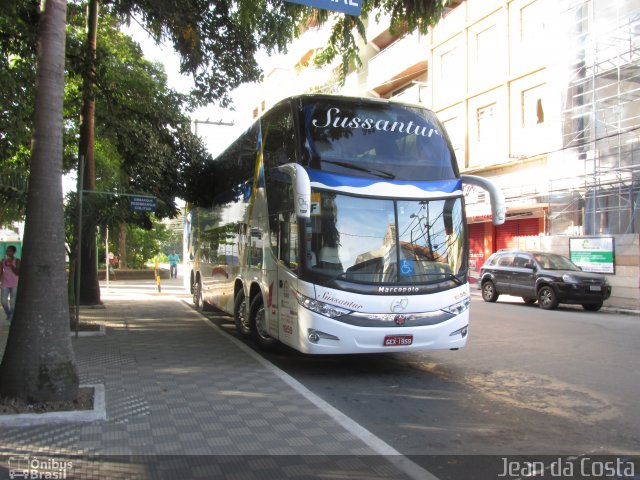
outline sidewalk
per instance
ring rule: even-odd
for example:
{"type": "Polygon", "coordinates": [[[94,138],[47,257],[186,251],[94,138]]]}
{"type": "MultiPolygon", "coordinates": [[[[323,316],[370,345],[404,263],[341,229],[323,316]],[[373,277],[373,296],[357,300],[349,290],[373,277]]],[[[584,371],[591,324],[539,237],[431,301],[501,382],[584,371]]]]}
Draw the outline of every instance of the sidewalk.
{"type": "MultiPolygon", "coordinates": [[[[65,478],[256,478],[435,478],[334,409],[244,345],[218,329],[190,306],[190,297],[183,292],[182,278],[163,281],[161,294],[152,280],[129,282],[111,281],[108,290],[103,285],[102,296],[106,309],[81,309],[81,318],[106,325],[106,336],[72,338],[82,384],[103,384],[105,389],[107,420],[88,423],[68,423],[18,427],[0,426],[0,478],[6,478],[19,459],[47,461],[58,467],[68,461],[65,478]]],[[[4,325],[0,330],[0,352],[4,349],[8,329],[4,325]]]]}

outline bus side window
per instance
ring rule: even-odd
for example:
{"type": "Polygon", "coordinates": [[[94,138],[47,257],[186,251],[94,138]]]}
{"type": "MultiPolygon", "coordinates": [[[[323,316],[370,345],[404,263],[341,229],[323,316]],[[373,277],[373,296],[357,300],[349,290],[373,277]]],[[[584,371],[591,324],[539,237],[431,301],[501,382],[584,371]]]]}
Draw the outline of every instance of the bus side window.
{"type": "Polygon", "coordinates": [[[293,126],[293,118],[289,104],[285,104],[272,112],[263,120],[262,129],[264,143],[263,150],[266,169],[268,171],[276,167],[295,161],[295,136],[293,126]]]}

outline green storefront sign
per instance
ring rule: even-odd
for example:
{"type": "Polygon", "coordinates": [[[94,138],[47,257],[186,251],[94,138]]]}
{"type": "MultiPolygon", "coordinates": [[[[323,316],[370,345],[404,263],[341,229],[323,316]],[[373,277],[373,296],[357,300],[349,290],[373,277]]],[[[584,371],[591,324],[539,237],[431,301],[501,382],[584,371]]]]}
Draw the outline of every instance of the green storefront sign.
{"type": "Polygon", "coordinates": [[[581,268],[584,271],[598,273],[615,274],[615,262],[614,237],[580,237],[578,238],[570,238],[569,243],[570,257],[571,261],[581,268]]]}

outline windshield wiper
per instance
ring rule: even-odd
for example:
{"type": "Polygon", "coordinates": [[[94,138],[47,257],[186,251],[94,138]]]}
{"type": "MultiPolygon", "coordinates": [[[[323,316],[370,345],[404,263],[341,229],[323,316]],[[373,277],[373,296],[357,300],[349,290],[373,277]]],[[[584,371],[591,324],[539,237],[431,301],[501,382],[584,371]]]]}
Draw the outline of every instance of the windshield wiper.
{"type": "Polygon", "coordinates": [[[376,169],[367,168],[349,163],[345,162],[322,159],[321,161],[346,168],[364,172],[377,176],[381,178],[391,179],[395,179],[395,175],[385,171],[376,169]]]}
{"type": "Polygon", "coordinates": [[[457,276],[453,274],[447,273],[438,273],[436,274],[431,274],[434,275],[438,275],[442,276],[446,280],[450,280],[459,285],[463,285],[463,281],[457,276]]]}

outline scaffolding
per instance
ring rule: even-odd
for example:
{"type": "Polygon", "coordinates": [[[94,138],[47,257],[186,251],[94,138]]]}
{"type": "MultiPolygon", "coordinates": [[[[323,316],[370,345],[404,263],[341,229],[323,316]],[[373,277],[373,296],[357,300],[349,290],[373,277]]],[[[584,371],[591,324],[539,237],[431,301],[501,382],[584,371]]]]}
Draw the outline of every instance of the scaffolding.
{"type": "Polygon", "coordinates": [[[572,234],[592,235],[636,233],[640,232],[640,3],[636,0],[621,0],[615,3],[605,0],[562,0],[562,22],[570,27],[567,33],[567,50],[573,53],[565,67],[566,81],[561,87],[564,93],[562,113],[562,149],[549,156],[552,164],[560,161],[565,168],[569,165],[573,174],[570,178],[549,178],[549,233],[553,235],[572,234]]]}

